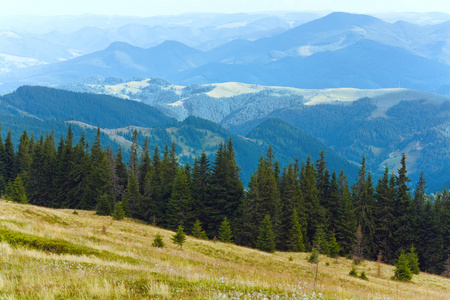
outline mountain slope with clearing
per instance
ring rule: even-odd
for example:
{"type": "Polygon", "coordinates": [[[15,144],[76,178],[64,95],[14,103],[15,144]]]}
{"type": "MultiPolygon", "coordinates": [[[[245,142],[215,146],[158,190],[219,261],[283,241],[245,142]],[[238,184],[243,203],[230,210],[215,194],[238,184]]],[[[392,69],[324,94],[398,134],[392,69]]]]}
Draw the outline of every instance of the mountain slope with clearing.
{"type": "Polygon", "coordinates": [[[321,256],[317,281],[314,287],[315,265],[306,262],[307,253],[290,253],[278,252],[271,254],[219,242],[206,241],[189,237],[181,251],[170,240],[173,232],[140,223],[130,219],[116,221],[109,217],[96,216],[92,211],[57,210],[13,203],[0,200],[0,297],[11,299],[145,299],[151,298],[164,299],[338,299],[448,299],[450,295],[450,281],[446,278],[422,273],[413,277],[411,284],[389,280],[393,273],[393,266],[381,264],[381,275],[377,277],[377,264],[367,261],[358,266],[358,271],[365,271],[370,281],[365,281],[348,275],[352,261],[343,258],[333,259],[321,256]],[[154,248],[150,246],[157,233],[162,235],[166,248],[154,248]]]}

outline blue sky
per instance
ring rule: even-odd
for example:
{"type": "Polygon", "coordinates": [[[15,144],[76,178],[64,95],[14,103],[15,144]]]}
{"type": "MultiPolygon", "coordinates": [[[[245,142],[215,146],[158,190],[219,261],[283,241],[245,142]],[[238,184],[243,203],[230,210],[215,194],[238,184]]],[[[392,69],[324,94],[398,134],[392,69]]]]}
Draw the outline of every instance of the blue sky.
{"type": "Polygon", "coordinates": [[[107,0],[0,0],[0,15],[77,15],[86,13],[108,15],[128,15],[139,16],[172,15],[188,12],[222,12],[226,13],[243,12],[255,12],[281,10],[288,11],[342,11],[360,13],[403,12],[426,12],[437,11],[450,13],[450,0],[444,0],[318,0],[226,0],[222,1],[210,0],[127,0],[123,1],[107,0]]]}

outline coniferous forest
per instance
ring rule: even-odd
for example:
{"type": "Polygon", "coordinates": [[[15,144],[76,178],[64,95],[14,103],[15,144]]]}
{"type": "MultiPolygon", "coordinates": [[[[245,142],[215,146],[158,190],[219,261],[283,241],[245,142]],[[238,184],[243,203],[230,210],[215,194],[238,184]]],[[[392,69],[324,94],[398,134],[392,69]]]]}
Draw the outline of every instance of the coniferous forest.
{"type": "Polygon", "coordinates": [[[365,167],[365,158],[362,157],[359,173],[352,187],[343,171],[328,170],[323,151],[316,162],[309,158],[304,162],[296,161],[280,167],[271,146],[259,161],[258,167],[251,177],[247,189],[242,183],[231,139],[218,147],[214,161],[209,161],[205,153],[195,159],[193,166],[178,164],[174,144],[168,145],[163,149],[151,149],[147,139],[142,148],[137,144],[138,131],[134,132],[129,161],[124,163],[121,150],[115,153],[110,149],[101,149],[99,128],[94,142],[89,146],[83,135],[76,142],[70,126],[67,135],[57,141],[52,133],[38,138],[30,137],[24,130],[18,145],[14,145],[9,130],[4,141],[0,134],[0,195],[9,200],[54,208],[96,210],[98,215],[110,215],[120,219],[124,215],[161,227],[176,230],[181,224],[187,233],[199,238],[220,240],[267,251],[315,251],[332,256],[341,255],[358,260],[364,259],[373,260],[382,257],[382,261],[393,264],[404,251],[417,252],[420,270],[438,274],[444,273],[450,257],[450,192],[445,189],[434,195],[425,195],[426,181],[422,175],[413,189],[407,174],[406,158],[403,154],[400,170],[389,170],[387,166],[382,177],[375,181],[365,167]]]}

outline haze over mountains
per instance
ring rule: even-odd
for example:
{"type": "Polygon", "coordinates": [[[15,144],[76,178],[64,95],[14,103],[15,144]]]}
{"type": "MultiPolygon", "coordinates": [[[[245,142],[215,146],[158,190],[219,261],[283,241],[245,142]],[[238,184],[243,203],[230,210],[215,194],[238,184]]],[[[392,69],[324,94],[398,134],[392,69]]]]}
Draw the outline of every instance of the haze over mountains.
{"type": "MultiPolygon", "coordinates": [[[[208,83],[234,81],[257,84],[290,86],[302,88],[331,88],[344,87],[367,88],[390,88],[397,87],[417,89],[435,93],[448,94],[450,83],[450,29],[450,21],[432,25],[419,25],[401,21],[390,23],[371,16],[342,13],[332,13],[321,18],[298,25],[312,15],[292,15],[265,17],[249,15],[229,17],[221,22],[209,23],[209,27],[188,27],[195,32],[185,33],[185,27],[169,27],[176,34],[166,33],[162,35],[149,31],[159,27],[144,25],[126,25],[114,34],[104,34],[103,29],[95,28],[83,28],[76,35],[64,37],[86,47],[82,49],[75,44],[71,49],[72,56],[92,52],[60,63],[38,65],[44,61],[55,62],[36,55],[32,57],[25,51],[36,52],[35,47],[14,42],[1,42],[5,49],[0,52],[36,60],[20,63],[24,65],[38,64],[31,68],[22,68],[14,72],[5,72],[0,79],[3,83],[1,89],[11,89],[23,84],[42,84],[51,85],[78,80],[95,75],[105,77],[121,77],[126,79],[133,76],[149,77],[161,77],[178,84],[208,83]],[[22,50],[8,49],[8,45],[20,45],[22,50]],[[203,47],[201,40],[193,41],[190,35],[204,38],[203,47]],[[101,43],[106,49],[93,52],[101,43]],[[121,38],[117,32],[122,32],[128,39],[121,38]],[[90,48],[85,45],[97,43],[90,48]],[[204,46],[211,41],[210,46],[204,46]]],[[[58,51],[69,51],[49,43],[39,43],[39,51],[56,58],[69,59],[68,55],[60,55],[58,51]]],[[[25,40],[12,31],[1,35],[7,41],[16,39],[25,40]]],[[[11,68],[3,67],[7,71],[11,68]]]]}
{"type": "Polygon", "coordinates": [[[56,29],[47,19],[29,18],[22,25],[11,18],[0,20],[0,94],[8,94],[23,85],[44,85],[72,91],[116,96],[123,99],[76,94],[50,89],[24,87],[0,99],[1,124],[3,128],[39,128],[36,134],[57,126],[57,134],[63,134],[69,122],[87,130],[100,126],[107,139],[116,146],[129,147],[131,129],[140,128],[140,138],[151,137],[152,143],[162,147],[170,140],[176,140],[181,162],[189,162],[205,148],[211,155],[219,143],[231,137],[236,141],[238,162],[242,165],[244,182],[254,170],[258,158],[270,144],[274,147],[278,159],[284,164],[298,156],[302,160],[309,153],[316,157],[321,148],[325,148],[332,168],[345,168],[351,176],[364,154],[371,171],[378,175],[386,164],[393,170],[397,168],[401,152],[407,153],[410,175],[415,180],[423,169],[431,190],[435,191],[450,183],[450,176],[447,171],[450,166],[450,100],[450,16],[443,14],[407,14],[371,16],[336,12],[331,14],[317,13],[238,14],[189,14],[178,16],[144,18],[83,16],[79,17],[53,17],[62,25],[56,29]],[[24,30],[32,24],[39,24],[35,30],[24,30]],[[140,111],[136,118],[131,117],[136,109],[140,111]],[[86,115],[85,109],[93,110],[86,115]]]}

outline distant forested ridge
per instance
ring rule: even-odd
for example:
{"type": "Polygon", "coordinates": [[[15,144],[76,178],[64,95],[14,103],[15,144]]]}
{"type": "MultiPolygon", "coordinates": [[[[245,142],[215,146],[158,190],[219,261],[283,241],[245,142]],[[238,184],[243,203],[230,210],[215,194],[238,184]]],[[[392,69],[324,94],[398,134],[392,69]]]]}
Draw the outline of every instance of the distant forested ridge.
{"type": "Polygon", "coordinates": [[[238,244],[270,251],[274,248],[283,251],[310,251],[313,247],[330,256],[337,254],[374,260],[381,251],[384,262],[393,263],[401,251],[415,247],[422,270],[438,274],[444,273],[450,254],[450,193],[446,190],[430,196],[425,194],[426,182],[422,175],[413,192],[409,189],[405,155],[403,155],[400,168],[393,173],[387,168],[377,182],[373,182],[371,173],[366,171],[365,158],[361,161],[359,173],[351,187],[344,171],[329,171],[323,150],[317,161],[312,161],[309,155],[305,162],[294,161],[283,167],[276,161],[273,148],[268,146],[266,155],[261,157],[246,189],[242,183],[232,141],[221,143],[215,154],[214,161],[210,161],[204,153],[195,159],[193,165],[180,165],[175,152],[175,144],[151,151],[147,139],[142,148],[137,145],[138,131],[134,131],[128,164],[124,162],[121,149],[116,154],[109,148],[105,151],[101,146],[99,128],[92,144],[88,147],[84,135],[76,142],[71,126],[65,137],[56,142],[53,134],[34,138],[23,132],[16,150],[9,130],[4,141],[0,136],[0,192],[6,199],[48,207],[95,210],[101,215],[117,215],[117,210],[123,209],[126,216],[131,217],[172,230],[182,225],[188,233],[200,238],[218,237],[238,244]],[[232,234],[223,235],[223,228],[230,226],[232,234]]]}

